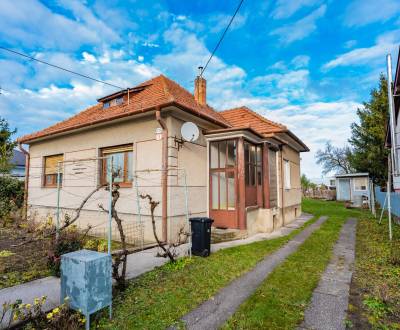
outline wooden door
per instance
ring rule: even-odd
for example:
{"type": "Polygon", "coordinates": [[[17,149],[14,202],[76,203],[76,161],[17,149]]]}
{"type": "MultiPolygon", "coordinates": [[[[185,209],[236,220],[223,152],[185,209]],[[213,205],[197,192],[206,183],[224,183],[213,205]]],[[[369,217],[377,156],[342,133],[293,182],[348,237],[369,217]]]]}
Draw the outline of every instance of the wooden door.
{"type": "Polygon", "coordinates": [[[221,228],[238,228],[236,209],[237,207],[236,202],[237,190],[236,192],[237,180],[237,171],[236,150],[237,142],[234,138],[230,140],[216,141],[210,142],[210,162],[209,166],[210,170],[209,185],[209,200],[210,216],[214,221],[213,226],[221,228]]]}

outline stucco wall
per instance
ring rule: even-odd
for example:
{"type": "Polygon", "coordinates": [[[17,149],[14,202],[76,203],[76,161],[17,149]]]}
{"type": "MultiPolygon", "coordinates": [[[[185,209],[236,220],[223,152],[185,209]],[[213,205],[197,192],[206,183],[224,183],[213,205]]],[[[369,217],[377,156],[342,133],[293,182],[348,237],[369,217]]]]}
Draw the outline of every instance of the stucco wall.
{"type": "MultiPolygon", "coordinates": [[[[160,203],[156,210],[157,231],[161,232],[161,171],[142,172],[147,169],[161,170],[162,142],[155,139],[155,130],[159,126],[153,115],[137,119],[133,119],[40,142],[30,145],[31,167],[29,187],[29,197],[30,213],[38,219],[42,219],[50,215],[55,219],[57,200],[57,188],[42,188],[44,156],[63,153],[65,162],[63,166],[64,177],[60,194],[60,206],[63,214],[68,213],[73,215],[74,211],[86,196],[99,185],[101,164],[99,160],[81,161],[76,160],[99,157],[101,148],[132,143],[134,156],[133,171],[137,170],[137,183],[140,194],[149,194],[160,203]]],[[[192,116],[184,116],[180,120],[174,112],[169,112],[165,117],[169,133],[168,148],[169,175],[168,180],[168,225],[169,239],[173,240],[181,227],[186,225],[186,211],[188,208],[189,216],[207,216],[207,151],[202,129],[213,128],[210,124],[204,123],[192,116]],[[185,142],[179,149],[175,141],[175,137],[180,138],[181,125],[189,119],[200,126],[200,138],[194,143],[185,142]],[[186,169],[186,190],[184,172],[176,169],[186,169]]],[[[108,208],[108,193],[102,189],[94,195],[85,206],[77,224],[83,228],[89,224],[96,227],[92,231],[102,233],[107,225],[107,214],[100,212],[98,204],[108,208]]],[[[135,182],[132,187],[120,189],[121,196],[117,204],[117,209],[123,219],[126,227],[135,237],[139,223],[135,182]]],[[[140,199],[141,221],[146,242],[153,240],[148,203],[140,199]]]]}
{"type": "Polygon", "coordinates": [[[300,153],[286,145],[282,147],[282,151],[277,151],[276,156],[277,191],[278,189],[277,200],[277,207],[271,207],[271,209],[265,209],[261,208],[255,209],[248,209],[246,215],[248,232],[250,235],[259,232],[269,232],[277,229],[291,222],[297,217],[301,215],[301,200],[300,165],[300,153]],[[281,159],[289,161],[290,167],[290,178],[291,184],[290,189],[285,189],[282,168],[282,163],[281,159]]]}

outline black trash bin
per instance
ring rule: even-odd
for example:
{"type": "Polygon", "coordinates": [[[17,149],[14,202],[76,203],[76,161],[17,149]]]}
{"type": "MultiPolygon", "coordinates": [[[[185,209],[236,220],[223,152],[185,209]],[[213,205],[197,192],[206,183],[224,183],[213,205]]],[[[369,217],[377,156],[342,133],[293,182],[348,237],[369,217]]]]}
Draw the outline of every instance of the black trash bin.
{"type": "Polygon", "coordinates": [[[205,257],[210,255],[211,231],[211,227],[213,220],[209,218],[203,217],[196,217],[194,218],[190,218],[189,220],[191,224],[192,242],[192,246],[191,250],[193,255],[205,257]]]}

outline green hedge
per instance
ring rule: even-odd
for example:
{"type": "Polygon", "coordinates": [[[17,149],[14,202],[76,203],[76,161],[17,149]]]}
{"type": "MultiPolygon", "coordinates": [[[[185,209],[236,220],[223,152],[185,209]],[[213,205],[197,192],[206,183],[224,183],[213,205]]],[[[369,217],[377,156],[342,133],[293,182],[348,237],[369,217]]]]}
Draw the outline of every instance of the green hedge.
{"type": "Polygon", "coordinates": [[[10,215],[11,212],[20,208],[23,206],[24,196],[24,182],[18,180],[7,176],[0,176],[0,219],[7,219],[10,215]]]}

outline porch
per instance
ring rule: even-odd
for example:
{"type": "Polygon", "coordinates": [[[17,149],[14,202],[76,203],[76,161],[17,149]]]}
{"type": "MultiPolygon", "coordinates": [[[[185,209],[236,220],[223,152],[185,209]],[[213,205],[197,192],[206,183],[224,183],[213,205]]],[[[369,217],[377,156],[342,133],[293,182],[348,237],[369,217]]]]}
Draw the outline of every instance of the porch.
{"type": "Polygon", "coordinates": [[[279,147],[250,129],[236,130],[231,129],[227,132],[211,132],[207,134],[208,147],[209,203],[209,215],[214,221],[213,226],[218,229],[236,229],[240,237],[245,232],[246,236],[261,232],[271,232],[273,228],[274,217],[276,213],[276,203],[271,204],[271,183],[276,198],[277,175],[276,170],[276,152],[279,147]]]}

